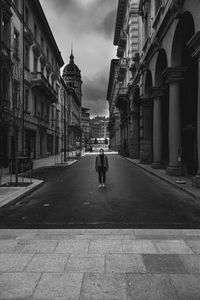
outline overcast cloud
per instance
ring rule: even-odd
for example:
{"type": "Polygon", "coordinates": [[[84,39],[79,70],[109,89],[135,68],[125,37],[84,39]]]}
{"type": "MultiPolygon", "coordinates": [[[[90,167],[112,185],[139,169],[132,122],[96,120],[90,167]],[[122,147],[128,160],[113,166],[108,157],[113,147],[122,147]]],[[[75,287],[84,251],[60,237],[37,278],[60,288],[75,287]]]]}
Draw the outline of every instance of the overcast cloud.
{"type": "Polygon", "coordinates": [[[110,60],[115,57],[116,51],[113,45],[114,27],[118,0],[40,0],[42,6],[64,60],[66,64],[69,62],[69,57],[71,49],[71,43],[73,43],[73,49],[75,58],[75,62],[81,70],[83,85],[83,106],[87,107],[91,109],[91,115],[108,115],[108,104],[106,100],[106,96],[108,79],[109,74],[110,60]]]}

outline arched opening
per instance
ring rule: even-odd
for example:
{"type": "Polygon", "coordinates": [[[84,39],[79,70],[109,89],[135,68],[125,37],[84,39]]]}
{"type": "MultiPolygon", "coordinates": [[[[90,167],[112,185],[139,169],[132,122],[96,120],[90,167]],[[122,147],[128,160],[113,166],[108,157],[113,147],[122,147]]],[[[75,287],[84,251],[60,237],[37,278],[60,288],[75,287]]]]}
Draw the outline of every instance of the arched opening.
{"type": "Polygon", "coordinates": [[[185,168],[187,173],[192,175],[196,174],[198,166],[197,149],[197,110],[198,88],[198,63],[191,55],[189,47],[188,48],[187,43],[195,33],[194,23],[192,15],[188,11],[182,15],[182,16],[179,22],[175,33],[172,51],[172,66],[177,67],[181,66],[185,67],[184,80],[180,82],[181,90],[180,94],[181,96],[180,106],[181,112],[181,136],[182,158],[183,164],[185,168]]]}
{"type": "Polygon", "coordinates": [[[163,79],[163,73],[164,71],[167,67],[168,66],[166,53],[164,49],[160,49],[157,59],[155,71],[155,86],[165,89],[164,93],[164,97],[162,98],[161,109],[162,130],[162,164],[165,168],[168,164],[169,160],[169,89],[167,85],[165,83],[163,79]]]}

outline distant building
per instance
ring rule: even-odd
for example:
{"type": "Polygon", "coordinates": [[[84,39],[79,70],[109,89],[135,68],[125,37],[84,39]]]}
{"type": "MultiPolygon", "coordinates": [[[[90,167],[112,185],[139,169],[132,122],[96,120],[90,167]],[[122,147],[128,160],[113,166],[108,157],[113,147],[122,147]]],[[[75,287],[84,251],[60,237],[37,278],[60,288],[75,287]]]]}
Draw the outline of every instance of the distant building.
{"type": "Polygon", "coordinates": [[[88,145],[89,144],[90,134],[90,116],[89,109],[84,107],[82,107],[81,125],[82,131],[82,146],[85,147],[86,150],[88,145]]]}
{"type": "Polygon", "coordinates": [[[65,67],[63,71],[63,75],[62,76],[66,86],[67,86],[69,92],[68,115],[68,142],[69,150],[74,152],[75,150],[76,154],[80,154],[81,146],[81,123],[82,95],[82,90],[81,86],[82,84],[81,75],[81,71],[80,70],[74,62],[74,57],[73,53],[71,53],[70,58],[70,62],[65,67]]]}
{"type": "Polygon", "coordinates": [[[129,1],[119,0],[116,19],[114,37],[114,45],[117,46],[117,56],[120,60],[111,63],[111,69],[108,90],[108,99],[110,103],[110,123],[109,127],[113,135],[113,143],[119,143],[114,141],[116,124],[119,120],[116,114],[119,109],[120,115],[120,125],[117,125],[120,130],[120,152],[122,155],[129,156],[132,158],[139,158],[138,130],[139,124],[138,111],[138,107],[133,104],[133,94],[137,92],[138,86],[133,84],[135,75],[136,65],[138,61],[138,54],[141,50],[142,32],[142,23],[138,14],[139,6],[139,0],[127,0],[129,1]],[[114,105],[118,110],[114,111],[114,105]],[[117,118],[115,122],[115,117],[117,118]]]}
{"type": "Polygon", "coordinates": [[[91,125],[91,138],[103,138],[105,139],[109,137],[108,127],[109,119],[104,117],[100,117],[98,116],[92,119],[91,120],[90,127],[91,125]]]}
{"type": "Polygon", "coordinates": [[[120,122],[121,124],[120,117],[120,112],[118,108],[116,106],[116,102],[117,96],[119,89],[118,73],[119,67],[119,59],[113,59],[111,62],[109,80],[107,94],[107,99],[109,103],[109,122],[108,126],[110,141],[110,147],[111,149],[116,151],[120,151],[121,147],[121,141],[120,136],[121,138],[120,122]]]}

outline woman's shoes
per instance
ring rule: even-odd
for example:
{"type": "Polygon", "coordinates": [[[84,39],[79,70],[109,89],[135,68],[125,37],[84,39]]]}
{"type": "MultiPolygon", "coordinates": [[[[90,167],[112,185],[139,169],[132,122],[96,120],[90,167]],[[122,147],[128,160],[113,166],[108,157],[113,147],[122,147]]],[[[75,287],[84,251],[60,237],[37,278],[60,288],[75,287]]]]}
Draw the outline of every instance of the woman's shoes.
{"type": "Polygon", "coordinates": [[[103,187],[104,188],[105,188],[105,184],[99,184],[99,188],[103,187]]]}

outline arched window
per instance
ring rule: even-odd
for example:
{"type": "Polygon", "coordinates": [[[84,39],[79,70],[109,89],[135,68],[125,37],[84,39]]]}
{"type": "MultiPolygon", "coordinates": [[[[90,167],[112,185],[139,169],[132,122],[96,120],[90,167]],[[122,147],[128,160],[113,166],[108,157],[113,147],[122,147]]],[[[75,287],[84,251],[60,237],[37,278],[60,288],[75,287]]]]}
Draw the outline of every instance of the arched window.
{"type": "Polygon", "coordinates": [[[10,80],[8,71],[4,68],[3,67],[2,72],[3,76],[2,77],[1,83],[2,96],[3,100],[8,100],[9,90],[9,82],[10,80]]]}

